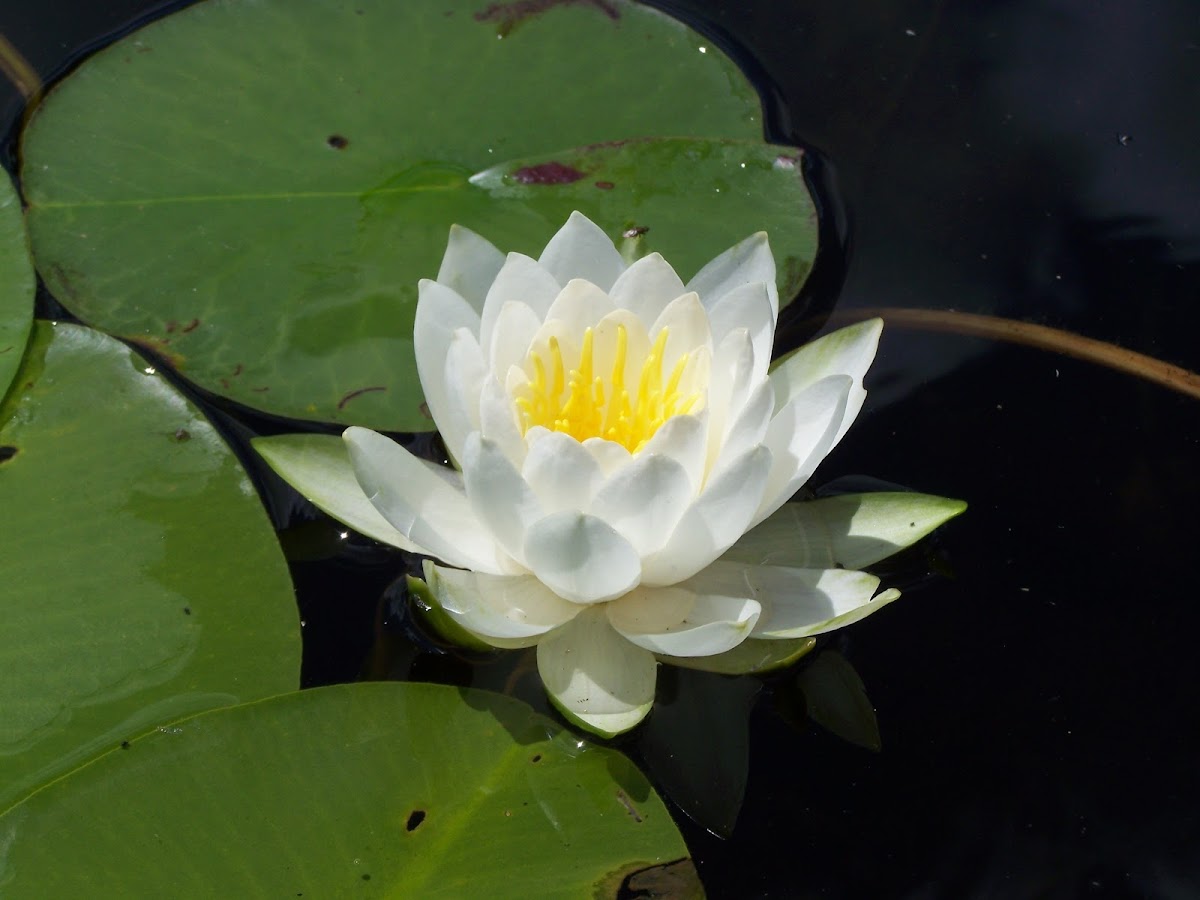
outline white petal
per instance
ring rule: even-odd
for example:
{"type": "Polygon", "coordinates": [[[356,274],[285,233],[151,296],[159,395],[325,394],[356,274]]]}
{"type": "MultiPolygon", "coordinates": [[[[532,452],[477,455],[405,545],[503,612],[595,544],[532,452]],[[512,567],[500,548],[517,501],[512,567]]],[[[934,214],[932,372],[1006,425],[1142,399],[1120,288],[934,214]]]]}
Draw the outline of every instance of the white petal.
{"type": "Polygon", "coordinates": [[[744,405],[751,389],[750,377],[754,368],[754,355],[748,332],[744,329],[735,329],[726,335],[714,351],[706,407],[710,412],[708,439],[706,455],[706,469],[711,470],[714,466],[724,441],[730,423],[738,414],[744,405]]]}
{"type": "Polygon", "coordinates": [[[654,699],[657,663],[651,653],[632,644],[611,628],[602,608],[586,609],[566,625],[549,635],[538,644],[537,657],[539,672],[550,699],[563,714],[599,734],[610,737],[636,726],[650,710],[654,699]]]}
{"type": "Polygon", "coordinates": [[[495,442],[503,451],[513,465],[519,467],[523,465],[526,455],[526,443],[521,431],[511,399],[494,375],[486,375],[480,397],[480,430],[483,437],[495,442]]]}
{"type": "Polygon", "coordinates": [[[605,605],[611,625],[631,642],[652,652],[681,657],[709,656],[730,650],[748,637],[759,618],[760,606],[755,600],[744,597],[704,594],[680,587],[643,587],[605,605]]]}
{"type": "Polygon", "coordinates": [[[716,559],[745,532],[754,510],[758,507],[771,463],[771,453],[764,447],[755,447],[711,479],[699,498],[685,514],[662,550],[643,564],[642,582],[651,585],[671,585],[686,579],[716,559]]]}
{"type": "Polygon", "coordinates": [[[624,264],[612,241],[601,229],[585,216],[578,212],[573,212],[564,225],[549,242],[539,258],[539,263],[563,285],[573,278],[586,279],[607,292],[625,268],[624,264]]]}
{"type": "Polygon", "coordinates": [[[523,477],[538,496],[547,514],[567,510],[586,511],[593,495],[604,478],[600,466],[590,452],[571,436],[557,432],[548,432],[531,447],[526,457],[522,470],[523,477]]]}
{"type": "Polygon", "coordinates": [[[545,316],[547,320],[561,320],[565,330],[569,333],[581,336],[586,328],[596,326],[603,317],[614,311],[615,307],[607,294],[601,289],[589,281],[577,278],[569,280],[552,303],[545,316]]]}
{"type": "Polygon", "coordinates": [[[464,298],[449,288],[436,282],[425,279],[419,282],[419,293],[414,324],[414,350],[418,373],[427,406],[436,425],[440,431],[446,418],[447,396],[448,391],[445,374],[445,361],[454,333],[462,328],[471,333],[479,333],[480,318],[464,298]]]}
{"type": "Polygon", "coordinates": [[[667,305],[650,329],[649,338],[652,343],[663,329],[667,329],[668,333],[663,355],[663,372],[669,374],[681,354],[694,352],[704,346],[711,353],[712,345],[707,313],[696,294],[688,293],[680,296],[667,305]]]}
{"type": "Polygon", "coordinates": [[[447,246],[436,281],[460,294],[473,308],[477,314],[481,312],[487,291],[504,263],[504,255],[488,241],[469,229],[456,224],[451,226],[447,246]]]}
{"type": "Polygon", "coordinates": [[[546,312],[561,289],[560,283],[536,261],[519,253],[509,253],[487,294],[481,316],[479,335],[481,346],[491,347],[493,332],[497,318],[506,303],[512,301],[526,304],[539,319],[544,319],[546,312]]]}
{"type": "Polygon", "coordinates": [[[776,385],[777,407],[781,408],[795,396],[820,379],[832,374],[846,374],[854,380],[842,419],[829,449],[837,445],[857,416],[866,397],[863,381],[864,376],[875,356],[883,324],[881,319],[876,318],[835,331],[803,346],[793,353],[779,361],[770,376],[776,385]]]}
{"type": "Polygon", "coordinates": [[[836,565],[851,569],[859,569],[885,558],[911,545],[966,509],[966,504],[957,500],[909,492],[880,492],[844,495],[796,503],[787,503],[745,535],[722,557],[722,561],[738,561],[750,564],[810,568],[831,568],[836,565]]]}
{"type": "Polygon", "coordinates": [[[475,514],[464,493],[433,473],[417,458],[388,438],[362,427],[350,427],[343,433],[360,486],[377,510],[398,530],[440,559],[452,565],[498,574],[504,571],[494,539],[475,514]]]}
{"type": "Polygon", "coordinates": [[[630,544],[608,524],[598,518],[573,511],[564,511],[547,516],[531,526],[526,534],[524,553],[524,564],[550,588],[564,598],[577,603],[593,603],[612,599],[632,589],[640,580],[641,568],[638,554],[630,544]]]}
{"type": "Polygon", "coordinates": [[[336,436],[313,434],[289,434],[252,439],[253,447],[279,475],[319,509],[363,535],[412,553],[424,555],[428,553],[390,524],[367,498],[356,477],[346,444],[336,436]]]}
{"type": "Polygon", "coordinates": [[[632,462],[603,484],[592,500],[589,512],[607,522],[623,536],[644,559],[661,548],[695,497],[692,481],[683,465],[667,456],[639,453],[632,462]]]}
{"type": "Polygon", "coordinates": [[[709,307],[709,325],[714,343],[719,344],[734,328],[745,328],[750,336],[754,359],[752,380],[756,382],[767,374],[774,342],[776,309],[766,283],[758,282],[741,286],[730,291],[716,304],[709,307]]]}
{"type": "Polygon", "coordinates": [[[467,328],[459,328],[453,335],[443,362],[445,394],[441,418],[435,418],[445,446],[452,459],[457,463],[461,461],[464,441],[469,433],[479,429],[480,399],[486,369],[481,350],[474,335],[467,328]]]}
{"type": "Polygon", "coordinates": [[[657,251],[638,260],[619,276],[609,292],[613,302],[617,307],[630,310],[648,326],[654,322],[669,302],[687,291],[675,271],[657,251]]]}
{"type": "Polygon", "coordinates": [[[477,517],[491,532],[496,542],[515,560],[524,564],[524,543],[527,529],[545,515],[539,500],[498,445],[481,437],[478,432],[472,432],[465,444],[463,461],[463,476],[467,496],[477,517]]]}
{"type": "Polygon", "coordinates": [[[487,642],[504,647],[531,646],[547,632],[568,622],[584,608],[560,598],[531,575],[500,576],[436,566],[426,559],[424,566],[425,578],[439,605],[456,623],[487,642]]]}
{"type": "Polygon", "coordinates": [[[704,409],[697,413],[674,416],[666,421],[640,450],[639,455],[659,454],[671,458],[680,464],[688,475],[694,494],[698,494],[704,482],[709,411],[704,409]]]}
{"type": "Polygon", "coordinates": [[[848,393],[853,385],[848,376],[835,374],[811,385],[799,394],[772,419],[764,443],[771,451],[774,459],[769,479],[763,494],[762,502],[751,523],[756,525],[780,507],[806,482],[829,451],[842,419],[848,393]]]}
{"type": "Polygon", "coordinates": [[[718,561],[700,573],[686,584],[691,589],[736,593],[736,585],[743,584],[762,606],[762,614],[752,633],[755,638],[796,638],[825,633],[865,617],[898,597],[899,591],[890,590],[874,596],[880,580],[868,573],[843,569],[806,569],[769,566],[749,566],[718,561]]]}
{"type": "MultiPolygon", "coordinates": [[[[687,285],[687,290],[699,293],[706,306],[711,307],[716,304],[730,291],[748,283],[759,282],[775,285],[776,267],[765,232],[758,232],[723,253],[704,266],[687,285]]],[[[774,302],[777,306],[777,291],[771,291],[774,302]]]]}
{"type": "Polygon", "coordinates": [[[487,348],[487,367],[497,379],[505,378],[510,368],[523,363],[533,340],[542,325],[541,318],[526,304],[519,301],[508,301],[501,307],[491,331],[490,342],[487,348]]]}

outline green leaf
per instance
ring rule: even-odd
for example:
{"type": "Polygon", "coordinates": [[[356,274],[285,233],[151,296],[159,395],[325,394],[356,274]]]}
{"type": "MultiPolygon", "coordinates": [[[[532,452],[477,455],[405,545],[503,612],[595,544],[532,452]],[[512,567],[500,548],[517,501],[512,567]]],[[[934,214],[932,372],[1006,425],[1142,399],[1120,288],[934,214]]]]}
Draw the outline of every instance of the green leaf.
{"type": "Polygon", "coordinates": [[[770,228],[785,299],[791,296],[813,259],[814,221],[798,169],[799,152],[761,145],[761,108],[754,89],[728,58],[688,28],[649,8],[619,0],[578,3],[400,3],[389,0],[325,0],[318,2],[208,0],[152,24],[89,59],[46,98],[22,138],[23,178],[36,263],[52,293],[87,322],[151,348],[196,384],[248,406],[295,418],[352,423],[390,431],[427,430],[413,358],[412,329],[417,280],[436,275],[451,223],[465,224],[503,249],[536,254],[575,206],[617,238],[629,227],[648,227],[644,249],[662,247],[684,277],[750,232],[770,228]],[[537,167],[565,160],[586,177],[560,184],[537,167]],[[629,141],[658,135],[705,137],[706,141],[629,141]],[[542,173],[519,183],[520,168],[542,173]]]}
{"type": "MultiPolygon", "coordinates": [[[[422,684],[364,683],[305,691],[193,717],[115,750],[0,817],[0,878],[7,898],[84,897],[379,897],[444,898],[615,897],[625,878],[686,858],[688,852],[662,803],[633,765],[617,752],[589,746],[517,701],[486,692],[422,684]]],[[[690,888],[672,896],[703,896],[689,862],[690,888]]]]}
{"type": "Polygon", "coordinates": [[[10,179],[6,173],[0,172],[0,400],[2,400],[19,366],[32,322],[35,279],[29,256],[21,203],[10,179]]]}
{"type": "Polygon", "coordinates": [[[90,329],[39,322],[14,388],[0,412],[0,506],[5,516],[0,607],[0,808],[126,739],[184,715],[296,688],[301,643],[291,583],[273,532],[246,474],[207,420],[142,359],[116,341],[90,329]]]}
{"type": "Polygon", "coordinates": [[[726,561],[803,568],[830,568],[838,566],[860,570],[913,544],[968,508],[964,501],[910,492],[873,492],[788,503],[745,535],[721,557],[726,561]]]}
{"type": "Polygon", "coordinates": [[[339,436],[308,434],[289,434],[253,439],[252,445],[274,471],[322,511],[367,537],[415,553],[424,552],[387,521],[369,500],[357,481],[346,445],[339,436]]]}
{"type": "Polygon", "coordinates": [[[862,681],[853,666],[838,652],[829,649],[818,655],[800,673],[796,683],[804,695],[808,714],[813,720],[841,738],[864,748],[877,751],[881,749],[881,739],[876,717],[862,681]]]}

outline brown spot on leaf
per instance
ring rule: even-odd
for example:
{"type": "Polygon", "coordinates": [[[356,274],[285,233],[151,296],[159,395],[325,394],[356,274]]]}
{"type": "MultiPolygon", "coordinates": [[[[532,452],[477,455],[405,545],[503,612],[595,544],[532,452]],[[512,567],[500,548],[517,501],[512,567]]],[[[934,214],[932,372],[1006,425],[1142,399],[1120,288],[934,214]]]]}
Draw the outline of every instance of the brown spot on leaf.
{"type": "Polygon", "coordinates": [[[552,161],[534,166],[524,167],[515,171],[512,175],[513,179],[522,184],[548,185],[553,184],[570,184],[585,177],[585,173],[573,167],[565,165],[556,161],[552,161]]]}
{"type": "Polygon", "coordinates": [[[198,318],[194,318],[180,330],[184,333],[189,333],[197,328],[201,323],[198,318]]]}
{"type": "Polygon", "coordinates": [[[621,867],[598,881],[593,896],[597,898],[637,898],[641,900],[701,900],[705,895],[695,865],[689,857],[655,865],[631,863],[621,867]]]}
{"type": "Polygon", "coordinates": [[[189,430],[182,428],[178,428],[173,435],[174,439],[178,442],[187,442],[191,437],[189,430]]]}
{"type": "Polygon", "coordinates": [[[260,393],[267,392],[271,389],[267,386],[262,386],[258,387],[250,388],[254,392],[258,392],[260,393]]]}
{"type": "Polygon", "coordinates": [[[626,810],[629,815],[633,818],[635,822],[640,823],[644,821],[644,819],[628,795],[622,789],[617,789],[616,796],[618,801],[626,810]]]}
{"type": "Polygon", "coordinates": [[[349,140],[345,136],[338,134],[331,134],[327,139],[326,143],[330,147],[337,150],[341,150],[347,148],[349,145],[349,140]]]}
{"type": "Polygon", "coordinates": [[[411,812],[408,817],[405,826],[407,831],[411,833],[422,824],[426,817],[425,810],[416,809],[411,812]]]}
{"type": "Polygon", "coordinates": [[[348,402],[366,393],[387,391],[385,386],[371,386],[350,391],[343,396],[337,404],[337,409],[342,410],[348,402]]]}
{"type": "Polygon", "coordinates": [[[614,182],[608,181],[595,181],[595,187],[602,190],[612,190],[615,186],[614,182]]]}
{"type": "Polygon", "coordinates": [[[512,2],[492,3],[474,15],[475,22],[496,23],[498,37],[507,37],[517,25],[554,7],[561,6],[582,5],[597,9],[613,21],[618,21],[621,14],[619,8],[608,0],[512,0],[512,2]]]}
{"type": "Polygon", "coordinates": [[[18,452],[18,448],[10,445],[0,446],[0,463],[6,462],[14,457],[18,452]]]}

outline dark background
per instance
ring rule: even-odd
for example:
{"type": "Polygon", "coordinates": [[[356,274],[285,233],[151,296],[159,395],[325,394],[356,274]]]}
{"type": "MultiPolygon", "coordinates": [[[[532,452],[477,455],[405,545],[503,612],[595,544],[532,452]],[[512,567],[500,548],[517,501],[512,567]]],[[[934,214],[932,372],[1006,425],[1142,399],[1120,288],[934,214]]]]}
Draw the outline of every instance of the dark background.
{"type": "MultiPolygon", "coordinates": [[[[858,670],[877,712],[884,749],[872,754],[810,726],[797,731],[775,712],[788,678],[771,680],[752,716],[747,798],[733,839],[722,840],[683,823],[711,897],[1024,898],[1200,898],[1200,662],[1195,591],[1200,403],[1144,382],[1050,353],[967,338],[889,328],[868,384],[872,391],[859,422],[814,480],[858,473],[970,501],[970,511],[941,535],[936,551],[953,576],[940,576],[838,638],[835,645],[858,670]]],[[[722,44],[764,87],[771,137],[818,150],[828,248],[804,301],[809,309],[899,306],[989,313],[1045,323],[1200,370],[1200,5],[1192,0],[703,1],[658,3],[722,44]]],[[[153,7],[138,0],[0,0],[0,30],[46,78],[153,7]]],[[[0,84],[0,115],[9,123],[21,115],[20,97],[0,84]]],[[[310,631],[322,621],[316,588],[300,586],[310,631]]]]}

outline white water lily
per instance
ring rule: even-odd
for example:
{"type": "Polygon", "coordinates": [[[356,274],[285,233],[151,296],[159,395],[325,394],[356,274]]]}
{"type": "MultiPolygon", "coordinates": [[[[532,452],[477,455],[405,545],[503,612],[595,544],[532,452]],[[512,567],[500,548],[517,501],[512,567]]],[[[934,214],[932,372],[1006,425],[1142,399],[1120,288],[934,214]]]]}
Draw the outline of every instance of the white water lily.
{"type": "Polygon", "coordinates": [[[420,282],[414,339],[417,366],[429,409],[458,471],[424,462],[379,433],[353,426],[344,433],[358,488],[352,487],[343,462],[267,442],[257,445],[269,462],[326,510],[359,530],[427,556],[424,576],[439,606],[459,626],[493,647],[537,646],[538,671],[555,706],[590,730],[610,736],[635,726],[651,708],[660,659],[726,658],[742,643],[817,635],[869,615],[900,595],[858,569],[923,536],[964,506],[915,494],[784,505],[843,436],[864,403],[863,377],[874,356],[882,325],[877,319],[835,332],[803,348],[768,372],[778,310],[775,264],[764,232],[754,235],[717,257],[686,283],[656,252],[628,265],[602,229],[575,212],[537,258],[501,251],[469,229],[453,227],[438,278],[420,282]]]}

